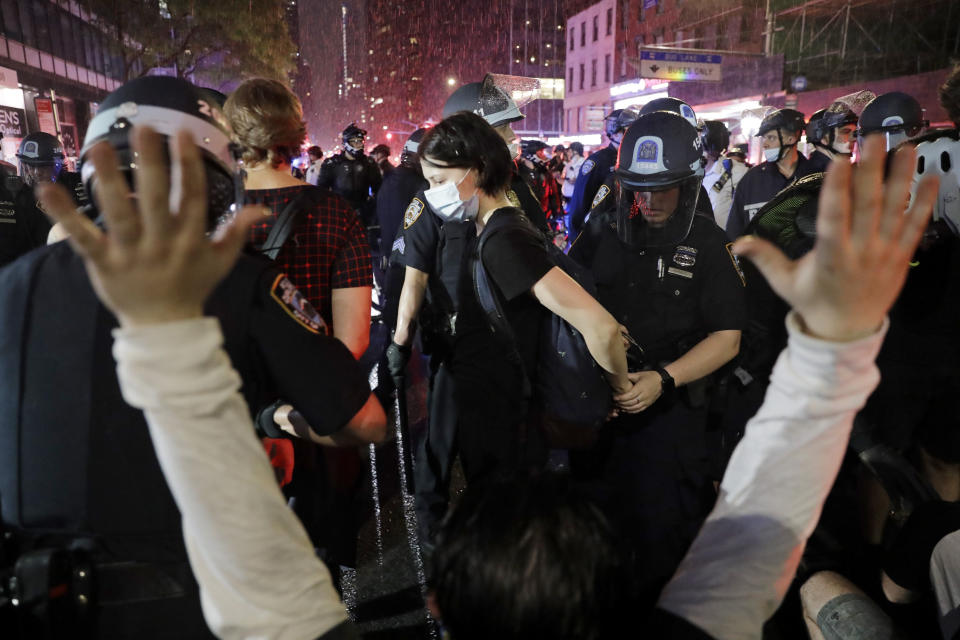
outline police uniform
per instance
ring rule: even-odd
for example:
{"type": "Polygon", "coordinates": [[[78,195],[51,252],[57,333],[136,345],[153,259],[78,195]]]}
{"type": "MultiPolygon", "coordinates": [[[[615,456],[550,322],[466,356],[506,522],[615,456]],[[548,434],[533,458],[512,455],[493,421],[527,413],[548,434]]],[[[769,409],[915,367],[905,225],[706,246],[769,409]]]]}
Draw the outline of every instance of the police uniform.
{"type": "MultiPolygon", "coordinates": [[[[603,428],[600,441],[593,451],[571,453],[574,474],[585,479],[602,480],[610,487],[629,536],[637,542],[645,584],[653,595],[673,573],[711,506],[710,462],[706,444],[706,424],[711,376],[663,395],[641,414],[622,415],[603,428]]],[[[645,368],[663,366],[682,356],[711,332],[742,329],[745,321],[743,276],[722,230],[710,218],[697,214],[687,237],[675,246],[632,249],[618,240],[615,223],[598,218],[587,224],[603,227],[588,236],[596,241],[570,253],[592,271],[596,284],[598,301],[625,327],[644,350],[645,368]]]]}
{"type": "MultiPolygon", "coordinates": [[[[375,194],[381,186],[382,174],[376,163],[371,157],[364,155],[352,160],[346,157],[345,153],[341,152],[323,161],[320,170],[317,186],[328,188],[348,201],[352,207],[362,213],[371,191],[375,194]]],[[[369,225],[372,220],[365,220],[365,224],[369,225]]]]}
{"type": "Polygon", "coordinates": [[[411,201],[404,213],[402,231],[396,242],[400,264],[428,274],[426,302],[420,313],[420,334],[424,352],[430,355],[430,384],[428,398],[428,424],[426,437],[417,445],[414,468],[415,505],[421,541],[428,549],[439,523],[447,509],[450,475],[456,443],[457,413],[450,364],[456,319],[461,261],[469,241],[477,235],[474,222],[447,221],[443,223],[430,209],[421,190],[411,201]]]}
{"type": "MultiPolygon", "coordinates": [[[[40,205],[32,187],[25,185],[12,196],[4,189],[0,189],[0,230],[0,266],[8,263],[32,249],[46,244],[52,224],[40,205]]],[[[58,176],[56,182],[64,187],[72,196],[77,207],[85,207],[89,201],[84,187],[78,173],[63,171],[58,176]]]]}
{"type": "Polygon", "coordinates": [[[549,232],[546,217],[538,199],[520,174],[519,170],[515,168],[506,194],[508,199],[514,207],[520,208],[537,229],[543,233],[549,232]]]}
{"type": "MultiPolygon", "coordinates": [[[[386,175],[376,196],[376,216],[380,229],[379,256],[390,256],[394,245],[398,241],[402,244],[401,232],[406,205],[421,191],[426,188],[427,184],[421,173],[411,167],[401,164],[386,175]]],[[[384,306],[383,315],[389,327],[395,326],[399,296],[403,280],[402,266],[392,259],[386,270],[383,288],[384,306]]]]}
{"type": "MultiPolygon", "coordinates": [[[[126,404],[120,394],[111,347],[115,319],[96,298],[80,258],[63,242],[36,250],[0,272],[0,377],[0,488],[3,523],[34,537],[40,532],[54,542],[89,548],[102,576],[99,598],[105,606],[98,611],[101,637],[188,638],[211,637],[204,622],[183,543],[180,516],[159,467],[142,413],[126,404]]],[[[362,408],[370,393],[367,379],[343,344],[326,335],[322,318],[282,274],[264,259],[243,256],[207,302],[206,313],[219,317],[228,354],[243,380],[242,394],[253,412],[282,397],[296,406],[319,435],[334,433],[362,408]]]]}
{"type": "Polygon", "coordinates": [[[818,148],[815,149],[808,158],[809,164],[812,168],[811,172],[825,172],[832,160],[829,156],[818,148]]]}
{"type": "Polygon", "coordinates": [[[616,164],[618,148],[611,144],[594,153],[581,164],[580,170],[568,208],[570,236],[575,238],[580,232],[595,196],[600,188],[609,177],[616,164]]]}
{"type": "Polygon", "coordinates": [[[735,193],[726,227],[727,236],[733,241],[745,232],[746,227],[763,205],[784,189],[800,178],[816,171],[815,167],[803,155],[798,153],[798,161],[793,174],[787,177],[782,174],[776,162],[765,162],[750,169],[742,178],[735,193]]]}

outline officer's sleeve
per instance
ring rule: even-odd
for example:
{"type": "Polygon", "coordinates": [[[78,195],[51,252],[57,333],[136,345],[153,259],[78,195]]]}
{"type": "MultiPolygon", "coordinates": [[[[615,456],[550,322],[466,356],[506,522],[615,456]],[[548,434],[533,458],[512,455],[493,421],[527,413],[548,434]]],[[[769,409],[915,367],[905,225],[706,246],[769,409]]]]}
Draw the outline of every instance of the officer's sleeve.
{"type": "Polygon", "coordinates": [[[714,220],[714,210],[708,193],[702,184],[701,186],[696,207],[696,211],[714,220]]]}
{"type": "Polygon", "coordinates": [[[731,240],[735,240],[742,235],[746,227],[747,220],[744,210],[744,199],[743,194],[745,185],[743,181],[747,179],[745,174],[744,178],[736,190],[728,217],[725,231],[727,236],[731,240]]]}
{"type": "Polygon", "coordinates": [[[574,194],[571,200],[569,210],[571,218],[571,231],[578,232],[582,228],[584,220],[589,210],[592,200],[604,178],[593,159],[588,159],[581,166],[574,190],[574,194]]]}
{"type": "Polygon", "coordinates": [[[518,228],[507,227],[491,236],[484,244],[483,255],[483,263],[488,273],[507,300],[511,300],[531,290],[533,286],[555,266],[543,244],[543,239],[535,236],[533,232],[518,228]]]}
{"type": "Polygon", "coordinates": [[[332,158],[328,158],[322,163],[320,168],[316,186],[327,188],[331,188],[334,183],[334,162],[332,158]]]}
{"type": "Polygon", "coordinates": [[[339,430],[363,407],[370,393],[368,381],[362,370],[345,345],[335,338],[328,337],[325,323],[319,313],[284,275],[268,268],[261,277],[252,304],[250,330],[258,355],[265,366],[273,388],[302,414],[317,434],[328,435],[339,430]]]}
{"type": "Polygon", "coordinates": [[[541,206],[540,201],[527,182],[515,171],[512,181],[511,186],[513,192],[519,202],[520,207],[526,216],[534,225],[539,230],[543,233],[547,233],[548,229],[545,215],[541,206]]]}
{"type": "Polygon", "coordinates": [[[383,178],[383,174],[375,161],[371,158],[368,164],[370,179],[370,187],[373,194],[376,195],[382,184],[383,178]]]}
{"type": "Polygon", "coordinates": [[[707,262],[702,270],[705,278],[699,303],[699,313],[706,331],[711,332],[726,330],[743,330],[746,323],[745,279],[737,258],[732,251],[733,242],[726,242],[718,228],[714,228],[709,241],[701,249],[707,262]]]}
{"type": "Polygon", "coordinates": [[[428,212],[422,190],[409,203],[404,213],[402,234],[401,263],[405,266],[414,268],[425,273],[433,273],[436,263],[436,258],[439,240],[439,226],[432,217],[432,213],[428,212]]]}

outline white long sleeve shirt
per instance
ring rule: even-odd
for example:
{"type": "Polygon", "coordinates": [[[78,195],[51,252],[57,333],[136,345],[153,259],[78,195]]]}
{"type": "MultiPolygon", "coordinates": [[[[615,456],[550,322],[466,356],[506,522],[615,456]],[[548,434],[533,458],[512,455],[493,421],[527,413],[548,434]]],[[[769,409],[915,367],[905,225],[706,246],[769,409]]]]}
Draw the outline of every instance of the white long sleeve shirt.
{"type": "MultiPolygon", "coordinates": [[[[114,351],[123,395],[131,405],[144,409],[159,460],[182,513],[185,540],[201,593],[205,617],[215,633],[224,638],[316,638],[347,618],[324,566],[315,558],[309,540],[292,513],[287,509],[238,391],[241,382],[221,347],[222,337],[216,320],[210,318],[116,331],[114,351]]],[[[795,317],[788,317],[789,344],[776,365],[764,405],[750,423],[728,466],[717,504],[671,582],[666,587],[658,604],[721,640],[760,638],[762,624],[780,604],[842,460],[854,416],[880,379],[874,362],[884,331],[854,343],[828,343],[801,334],[795,317]]]]}

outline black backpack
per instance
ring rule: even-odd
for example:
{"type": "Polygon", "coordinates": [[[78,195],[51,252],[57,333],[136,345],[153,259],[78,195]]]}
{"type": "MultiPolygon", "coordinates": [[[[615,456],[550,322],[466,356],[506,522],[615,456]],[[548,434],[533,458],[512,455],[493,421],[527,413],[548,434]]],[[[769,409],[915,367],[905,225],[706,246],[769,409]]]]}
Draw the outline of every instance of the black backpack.
{"type": "MultiPolygon", "coordinates": [[[[532,401],[534,410],[551,446],[559,448],[584,448],[593,443],[612,406],[612,392],[602,370],[590,353],[583,337],[574,327],[555,314],[548,311],[543,315],[535,376],[532,383],[530,373],[525,371],[525,395],[532,401]]],[[[503,311],[502,296],[488,276],[482,257],[486,242],[495,235],[507,229],[518,229],[533,236],[542,244],[556,266],[560,267],[589,293],[596,296],[591,275],[548,240],[518,211],[511,213],[502,211],[492,218],[480,237],[472,267],[475,292],[494,332],[504,335],[516,349],[516,339],[503,311]]]]}

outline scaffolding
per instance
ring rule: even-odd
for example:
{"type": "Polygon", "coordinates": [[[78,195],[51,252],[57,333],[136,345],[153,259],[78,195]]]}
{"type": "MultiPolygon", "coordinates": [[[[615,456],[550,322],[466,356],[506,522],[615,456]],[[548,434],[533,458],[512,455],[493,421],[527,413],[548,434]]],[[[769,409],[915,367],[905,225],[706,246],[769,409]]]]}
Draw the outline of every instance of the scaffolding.
{"type": "Polygon", "coordinates": [[[768,49],[785,55],[785,72],[786,76],[805,75],[810,89],[944,69],[960,56],[960,2],[952,0],[770,0],[766,33],[768,49]]]}

